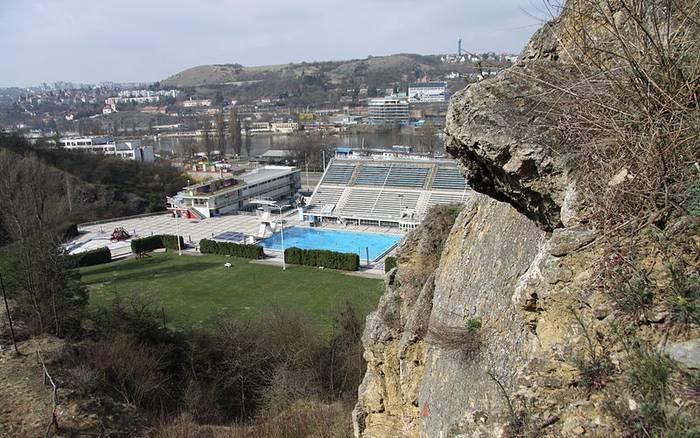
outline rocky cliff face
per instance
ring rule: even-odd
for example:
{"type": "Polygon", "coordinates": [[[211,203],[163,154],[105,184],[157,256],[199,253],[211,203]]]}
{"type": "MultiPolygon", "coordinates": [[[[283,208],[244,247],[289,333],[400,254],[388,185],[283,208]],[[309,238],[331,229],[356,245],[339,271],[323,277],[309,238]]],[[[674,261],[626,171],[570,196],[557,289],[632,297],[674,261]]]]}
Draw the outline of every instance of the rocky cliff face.
{"type": "MultiPolygon", "coordinates": [[[[415,249],[436,235],[428,231],[434,218],[430,217],[400,248],[398,268],[386,275],[386,290],[377,311],[369,316],[363,340],[368,367],[353,416],[356,437],[558,436],[619,434],[605,401],[625,389],[610,382],[607,395],[584,391],[576,361],[591,343],[591,336],[608,339],[618,317],[608,295],[591,286],[604,250],[599,234],[582,220],[576,188],[576,170],[567,155],[555,151],[558,139],[545,112],[536,110],[551,87],[550,77],[563,78],[577,70],[560,29],[573,25],[567,13],[540,29],[525,48],[517,65],[488,80],[470,85],[452,98],[447,118],[448,151],[459,162],[476,193],[468,198],[443,242],[438,263],[426,264],[415,249]],[[415,282],[416,270],[423,272],[415,282]]],[[[651,250],[646,259],[650,272],[659,270],[661,256],[651,250]]],[[[660,341],[652,322],[643,330],[648,339],[660,341]]],[[[616,367],[624,354],[618,348],[610,355],[616,367]]]]}

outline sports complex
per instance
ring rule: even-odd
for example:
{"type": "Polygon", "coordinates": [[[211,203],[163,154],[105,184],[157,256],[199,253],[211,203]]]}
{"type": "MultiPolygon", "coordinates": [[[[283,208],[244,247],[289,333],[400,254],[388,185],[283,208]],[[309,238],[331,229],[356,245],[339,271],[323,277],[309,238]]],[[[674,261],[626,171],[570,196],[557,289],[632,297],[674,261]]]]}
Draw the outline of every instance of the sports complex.
{"type": "Polygon", "coordinates": [[[79,225],[80,236],[67,245],[68,252],[77,253],[107,246],[115,258],[131,254],[130,240],[162,234],[181,235],[185,242],[184,251],[197,251],[201,239],[261,245],[269,262],[283,264],[282,256],[284,248],[318,249],[358,254],[364,270],[382,272],[384,258],[393,252],[406,232],[418,226],[431,206],[439,204],[460,203],[470,194],[470,189],[453,161],[410,152],[409,148],[397,146],[387,149],[366,149],[336,148],[335,155],[326,166],[323,175],[310,196],[302,196],[300,171],[294,167],[280,166],[264,166],[242,173],[188,186],[168,199],[168,213],[151,214],[79,225]],[[128,238],[112,240],[114,229],[123,229],[128,238]]]}

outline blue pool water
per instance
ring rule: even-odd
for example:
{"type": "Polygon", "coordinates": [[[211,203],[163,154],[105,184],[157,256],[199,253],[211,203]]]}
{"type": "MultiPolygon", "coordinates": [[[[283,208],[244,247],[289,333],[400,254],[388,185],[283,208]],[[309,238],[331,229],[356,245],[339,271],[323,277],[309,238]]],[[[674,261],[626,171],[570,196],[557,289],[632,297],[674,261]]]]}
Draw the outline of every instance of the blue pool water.
{"type": "MultiPolygon", "coordinates": [[[[401,236],[396,235],[373,233],[342,231],[327,229],[294,227],[284,228],[284,248],[295,247],[306,249],[323,249],[332,251],[357,253],[362,260],[366,259],[366,252],[365,248],[369,248],[369,256],[372,261],[376,259],[401,240],[401,236]]],[[[278,232],[258,243],[265,248],[281,250],[281,234],[278,232]]]]}

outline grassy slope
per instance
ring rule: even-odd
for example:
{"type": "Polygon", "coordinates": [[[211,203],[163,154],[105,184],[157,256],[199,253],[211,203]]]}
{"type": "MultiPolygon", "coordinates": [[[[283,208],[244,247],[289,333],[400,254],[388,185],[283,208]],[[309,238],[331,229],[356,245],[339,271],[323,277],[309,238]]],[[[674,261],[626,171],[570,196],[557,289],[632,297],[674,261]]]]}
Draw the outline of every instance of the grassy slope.
{"type": "Polygon", "coordinates": [[[279,267],[250,263],[246,260],[219,256],[177,256],[173,254],[154,254],[153,258],[140,260],[130,259],[82,269],[83,281],[90,286],[92,304],[104,304],[116,294],[143,293],[152,296],[165,307],[167,316],[176,326],[184,327],[191,324],[207,326],[213,324],[218,316],[222,315],[240,318],[255,318],[276,307],[283,309],[296,309],[306,312],[317,321],[324,331],[331,330],[346,301],[350,301],[361,320],[375,308],[384,286],[380,280],[364,278],[309,267],[291,266],[284,272],[279,267]],[[223,267],[225,262],[233,262],[233,268],[223,267]]]}

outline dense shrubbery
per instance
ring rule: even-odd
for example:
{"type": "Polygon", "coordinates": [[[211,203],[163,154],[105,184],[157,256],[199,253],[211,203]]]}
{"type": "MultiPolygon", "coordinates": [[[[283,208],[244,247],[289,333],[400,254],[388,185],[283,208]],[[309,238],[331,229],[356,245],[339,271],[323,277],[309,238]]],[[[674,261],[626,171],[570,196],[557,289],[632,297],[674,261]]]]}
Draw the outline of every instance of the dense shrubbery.
{"type": "Polygon", "coordinates": [[[386,257],[384,267],[385,265],[385,273],[389,272],[393,268],[397,267],[397,262],[396,257],[390,256],[386,257]]]}
{"type": "Polygon", "coordinates": [[[74,337],[80,335],[82,322],[88,299],[87,291],[80,281],[80,275],[76,269],[76,261],[71,257],[66,257],[64,249],[61,245],[61,239],[52,231],[35,231],[2,248],[0,252],[0,267],[8,297],[17,304],[17,325],[24,328],[24,333],[30,335],[46,333],[61,337],[74,337]]]}
{"type": "Polygon", "coordinates": [[[78,391],[95,396],[110,396],[136,406],[144,412],[161,415],[184,413],[196,423],[207,424],[275,417],[298,402],[312,400],[353,402],[365,365],[362,360],[361,325],[353,310],[349,305],[339,317],[337,333],[330,339],[318,335],[316,325],[304,315],[288,311],[272,311],[255,321],[221,320],[214,330],[174,331],[166,327],[161,306],[143,295],[131,295],[125,298],[118,296],[106,307],[99,307],[89,319],[89,339],[64,353],[63,362],[69,375],[81,377],[70,381],[70,385],[84,385],[78,391]]]}
{"type": "Polygon", "coordinates": [[[164,248],[172,250],[178,250],[178,236],[180,241],[180,245],[183,249],[185,246],[183,236],[165,235],[155,235],[139,239],[132,240],[131,244],[131,248],[134,253],[148,252],[157,249],[164,248]]]}
{"type": "Polygon", "coordinates": [[[238,244],[230,242],[223,242],[206,239],[200,240],[200,250],[202,253],[206,253],[239,257],[253,259],[260,259],[264,258],[264,252],[263,248],[257,245],[242,244],[238,244]]]}
{"type": "Polygon", "coordinates": [[[78,267],[90,266],[107,263],[111,262],[111,252],[108,247],[104,247],[89,251],[88,251],[74,255],[73,257],[78,267]]]}
{"type": "Polygon", "coordinates": [[[158,235],[161,239],[162,247],[171,250],[177,250],[180,248],[185,248],[184,240],[182,236],[170,235],[158,235]],[[178,247],[178,237],[180,242],[178,247]]]}
{"type": "Polygon", "coordinates": [[[311,266],[321,266],[326,268],[350,271],[355,271],[359,269],[360,262],[359,255],[354,253],[343,253],[324,250],[306,250],[294,247],[285,249],[285,260],[287,263],[311,266]]]}

